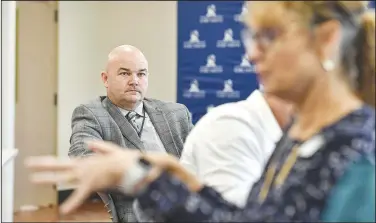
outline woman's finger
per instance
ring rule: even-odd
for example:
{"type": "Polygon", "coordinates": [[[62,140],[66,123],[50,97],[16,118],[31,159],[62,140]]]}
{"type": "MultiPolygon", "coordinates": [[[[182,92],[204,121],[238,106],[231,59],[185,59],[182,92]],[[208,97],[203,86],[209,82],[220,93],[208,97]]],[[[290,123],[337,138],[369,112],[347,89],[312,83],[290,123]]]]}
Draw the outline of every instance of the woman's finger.
{"type": "Polygon", "coordinates": [[[76,163],[72,160],[59,160],[55,157],[51,156],[41,156],[39,157],[31,157],[26,159],[25,162],[25,166],[33,171],[64,171],[72,169],[76,163]]]}
{"type": "Polygon", "coordinates": [[[91,192],[91,188],[92,189],[90,184],[89,181],[86,181],[82,182],[67,200],[67,201],[64,202],[61,207],[60,210],[62,214],[68,214],[79,207],[89,196],[91,192]]]}
{"type": "Polygon", "coordinates": [[[74,183],[78,181],[77,176],[72,172],[60,173],[43,172],[39,173],[35,173],[30,176],[30,179],[32,183],[37,184],[43,184],[52,185],[60,183],[74,183]]]}

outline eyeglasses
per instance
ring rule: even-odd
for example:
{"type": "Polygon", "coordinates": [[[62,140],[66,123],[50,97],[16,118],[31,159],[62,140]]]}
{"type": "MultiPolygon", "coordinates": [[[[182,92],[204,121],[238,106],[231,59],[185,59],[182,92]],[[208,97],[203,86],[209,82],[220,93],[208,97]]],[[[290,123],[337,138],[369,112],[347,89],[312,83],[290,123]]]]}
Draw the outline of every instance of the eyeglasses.
{"type": "Polygon", "coordinates": [[[260,50],[264,51],[268,49],[273,43],[280,34],[281,34],[281,30],[274,28],[266,28],[268,29],[264,29],[257,32],[253,32],[252,30],[248,29],[243,29],[241,32],[241,37],[243,44],[247,51],[250,51],[253,45],[257,44],[260,50]]]}

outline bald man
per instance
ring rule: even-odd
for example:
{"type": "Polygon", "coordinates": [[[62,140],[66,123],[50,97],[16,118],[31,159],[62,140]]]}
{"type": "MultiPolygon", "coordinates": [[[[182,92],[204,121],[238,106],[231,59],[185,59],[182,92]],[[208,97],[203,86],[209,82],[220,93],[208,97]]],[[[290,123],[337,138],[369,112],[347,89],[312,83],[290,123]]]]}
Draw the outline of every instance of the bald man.
{"type": "MultiPolygon", "coordinates": [[[[72,134],[70,140],[71,145],[69,152],[69,157],[82,157],[93,154],[84,143],[88,140],[101,140],[110,141],[124,148],[133,149],[144,151],[166,152],[180,158],[185,140],[193,125],[187,107],[181,104],[162,101],[145,97],[148,87],[148,61],[140,50],[133,46],[123,45],[117,47],[110,52],[105,70],[100,74],[107,92],[107,96],[101,96],[90,102],[79,106],[74,111],[72,117],[72,134]]],[[[132,208],[133,200],[115,192],[99,193],[114,222],[137,222],[132,208]]]]}

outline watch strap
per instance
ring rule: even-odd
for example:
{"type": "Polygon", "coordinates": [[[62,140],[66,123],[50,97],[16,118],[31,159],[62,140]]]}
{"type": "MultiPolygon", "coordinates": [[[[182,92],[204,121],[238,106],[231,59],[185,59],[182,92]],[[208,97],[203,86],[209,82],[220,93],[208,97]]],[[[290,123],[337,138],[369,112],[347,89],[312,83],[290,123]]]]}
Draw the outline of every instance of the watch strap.
{"type": "Polygon", "coordinates": [[[121,187],[121,192],[127,195],[135,195],[136,192],[134,187],[147,177],[148,174],[151,168],[151,164],[146,160],[142,157],[140,157],[137,161],[132,164],[132,166],[125,171],[122,179],[121,182],[120,189],[121,187]]]}

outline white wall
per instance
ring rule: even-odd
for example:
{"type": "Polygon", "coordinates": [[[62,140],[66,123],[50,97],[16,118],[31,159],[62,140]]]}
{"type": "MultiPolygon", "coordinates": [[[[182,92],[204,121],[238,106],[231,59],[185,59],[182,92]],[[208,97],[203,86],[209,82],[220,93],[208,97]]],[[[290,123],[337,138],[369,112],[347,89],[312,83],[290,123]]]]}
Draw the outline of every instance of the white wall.
{"type": "Polygon", "coordinates": [[[3,3],[2,2],[1,15],[1,20],[2,34],[1,32],[2,40],[1,47],[2,57],[0,56],[2,62],[1,71],[2,80],[1,87],[1,97],[2,101],[1,105],[2,115],[1,120],[2,124],[1,143],[1,148],[6,148],[13,149],[15,145],[14,129],[15,115],[15,50],[16,44],[15,40],[16,34],[16,25],[15,21],[16,17],[16,1],[8,1],[3,3]]]}
{"type": "Polygon", "coordinates": [[[8,1],[6,2],[1,2],[1,10],[0,14],[2,31],[1,34],[1,47],[0,45],[1,54],[0,58],[1,62],[1,84],[0,88],[1,94],[1,108],[2,114],[0,123],[1,131],[0,141],[2,152],[2,169],[0,175],[1,180],[0,187],[1,192],[0,197],[1,202],[0,207],[0,216],[1,222],[13,222],[14,182],[14,162],[11,154],[7,157],[11,149],[14,149],[15,143],[15,134],[14,136],[15,122],[14,118],[15,116],[15,53],[16,21],[16,1],[8,1]]]}
{"type": "MultiPolygon", "coordinates": [[[[148,96],[168,101],[176,101],[177,43],[177,7],[175,1],[117,2],[77,2],[59,1],[59,18],[58,89],[58,156],[66,158],[69,147],[69,139],[71,132],[71,115],[74,108],[80,104],[106,93],[100,78],[100,74],[105,65],[107,55],[114,47],[124,44],[131,44],[142,50],[148,59],[150,72],[148,96]]],[[[73,187],[68,185],[60,185],[59,190],[73,187]]]]}

